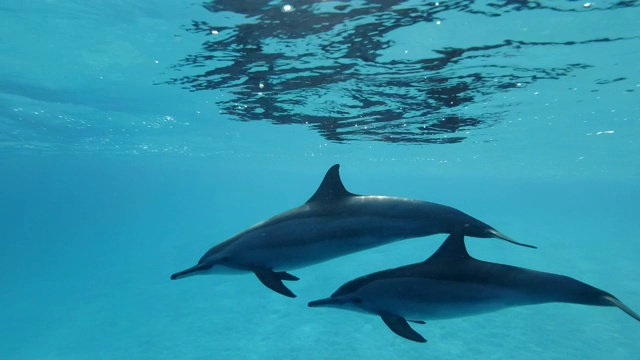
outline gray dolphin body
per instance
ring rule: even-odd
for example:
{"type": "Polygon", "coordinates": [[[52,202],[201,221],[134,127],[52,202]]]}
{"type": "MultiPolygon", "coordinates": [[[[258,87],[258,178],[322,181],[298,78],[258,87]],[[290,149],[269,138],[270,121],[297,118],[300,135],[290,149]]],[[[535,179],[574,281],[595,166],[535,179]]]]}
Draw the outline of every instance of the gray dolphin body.
{"type": "Polygon", "coordinates": [[[384,196],[364,196],[352,194],[346,190],[339,176],[339,165],[334,165],[329,169],[315,194],[303,205],[270,218],[247,229],[208,250],[195,266],[171,275],[172,280],[192,275],[226,272],[253,272],[265,286],[285,296],[296,297],[284,284],[283,280],[299,280],[285,271],[311,265],[345,255],[404,239],[427,236],[439,233],[449,233],[456,229],[463,229],[465,235],[483,238],[495,237],[520,245],[532,247],[515,241],[486,224],[456,209],[446,206],[422,201],[384,196]]]}
{"type": "Polygon", "coordinates": [[[616,306],[640,322],[640,316],[611,294],[570,277],[477,260],[468,255],[464,242],[464,236],[460,233],[452,233],[433,255],[423,262],[374,273],[355,279],[343,285],[328,298],[309,302],[309,307],[332,307],[378,315],[394,333],[407,339],[419,342],[427,342],[424,338],[409,326],[408,321],[424,324],[424,320],[455,318],[491,312],[510,307],[556,302],[601,306],[616,306]]]}

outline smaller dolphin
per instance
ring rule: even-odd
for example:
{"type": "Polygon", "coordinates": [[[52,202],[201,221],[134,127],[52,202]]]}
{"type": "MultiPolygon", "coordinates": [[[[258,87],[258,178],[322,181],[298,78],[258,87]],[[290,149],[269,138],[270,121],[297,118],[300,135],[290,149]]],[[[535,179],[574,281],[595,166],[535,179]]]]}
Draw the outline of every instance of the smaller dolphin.
{"type": "Polygon", "coordinates": [[[462,227],[465,235],[483,238],[499,238],[509,242],[528,247],[533,246],[520,243],[499,232],[492,227],[454,208],[439,204],[409,199],[384,196],[370,196],[356,195],[347,191],[340,178],[338,164],[329,169],[316,192],[305,204],[270,218],[247,229],[209,249],[195,266],[171,275],[172,281],[193,275],[232,272],[253,272],[262,283],[272,290],[288,297],[295,297],[292,291],[284,285],[282,281],[294,281],[299,279],[286,271],[311,265],[341,256],[409,238],[420,237],[449,232],[462,227]]]}
{"type": "Polygon", "coordinates": [[[328,298],[309,302],[308,307],[332,307],[377,315],[397,335],[416,342],[426,342],[425,338],[411,328],[408,322],[425,324],[424,320],[455,318],[491,312],[510,307],[556,302],[601,306],[615,306],[640,322],[640,316],[625,305],[613,295],[570,277],[511,266],[481,261],[473,258],[467,252],[462,233],[455,232],[450,235],[436,252],[424,262],[409,265],[370,274],[350,281],[343,285],[328,298]]]}

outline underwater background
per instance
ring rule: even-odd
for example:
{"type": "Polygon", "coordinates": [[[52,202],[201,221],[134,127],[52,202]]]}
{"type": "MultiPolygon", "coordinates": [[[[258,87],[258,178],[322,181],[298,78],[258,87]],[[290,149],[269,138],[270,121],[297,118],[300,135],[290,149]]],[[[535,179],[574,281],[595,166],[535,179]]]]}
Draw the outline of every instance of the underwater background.
{"type": "Polygon", "coordinates": [[[8,0],[0,5],[0,247],[0,359],[336,359],[340,358],[521,359],[640,359],[640,324],[617,308],[559,304],[520,307],[473,317],[434,321],[412,326],[430,342],[418,345],[395,335],[376,317],[346,311],[307,308],[308,301],[326,297],[344,282],[365,274],[427,259],[444,240],[445,234],[402,241],[291,272],[302,280],[286,284],[299,296],[291,300],[267,289],[252,275],[210,275],[170,282],[169,275],[194,264],[207,249],[253,224],[307,201],[330,166],[339,162],[345,188],[355,193],[409,197],[453,206],[538,249],[528,249],[492,239],[467,239],[470,254],[479,259],[567,275],[614,294],[632,309],[640,312],[640,221],[640,26],[639,1],[494,1],[290,1],[102,1],[8,0]]]}

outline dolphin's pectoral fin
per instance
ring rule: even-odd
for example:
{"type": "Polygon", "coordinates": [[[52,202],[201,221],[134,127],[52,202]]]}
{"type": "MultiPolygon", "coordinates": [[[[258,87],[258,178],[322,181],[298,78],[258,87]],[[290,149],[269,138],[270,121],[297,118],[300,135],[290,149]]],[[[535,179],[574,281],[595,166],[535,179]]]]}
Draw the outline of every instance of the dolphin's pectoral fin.
{"type": "Polygon", "coordinates": [[[640,315],[635,312],[615,297],[606,295],[602,298],[609,302],[613,305],[619,308],[632,317],[637,320],[640,321],[640,315]]]}
{"type": "Polygon", "coordinates": [[[384,312],[379,315],[384,322],[389,328],[391,330],[398,335],[407,339],[410,340],[423,343],[428,341],[409,326],[407,320],[399,316],[384,312]]]}
{"type": "Polygon", "coordinates": [[[296,296],[293,292],[284,285],[282,281],[284,280],[289,281],[294,281],[300,279],[288,273],[284,272],[275,272],[271,270],[265,269],[254,269],[254,272],[259,280],[267,287],[272,290],[278,293],[288,297],[295,298],[296,296]]]}
{"type": "Polygon", "coordinates": [[[405,320],[409,322],[423,325],[427,323],[426,322],[421,320],[405,320]]]}

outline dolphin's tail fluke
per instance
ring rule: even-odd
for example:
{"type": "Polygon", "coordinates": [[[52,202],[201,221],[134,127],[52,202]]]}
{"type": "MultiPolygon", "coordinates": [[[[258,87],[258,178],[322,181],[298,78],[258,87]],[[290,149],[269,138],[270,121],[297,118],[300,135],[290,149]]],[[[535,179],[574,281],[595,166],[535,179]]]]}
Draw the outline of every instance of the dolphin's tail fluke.
{"type": "Polygon", "coordinates": [[[612,304],[610,305],[615,306],[619,308],[632,317],[638,321],[640,321],[640,315],[635,312],[628,307],[619,300],[612,296],[606,295],[602,297],[604,298],[603,299],[612,304]]]}
{"type": "Polygon", "coordinates": [[[537,249],[537,246],[535,246],[519,242],[500,232],[494,229],[488,229],[487,232],[491,234],[494,237],[496,237],[504,240],[511,243],[525,247],[537,249]]]}
{"type": "Polygon", "coordinates": [[[175,273],[171,276],[171,280],[175,280],[183,278],[189,276],[194,275],[198,272],[210,269],[213,266],[210,264],[198,264],[194,266],[182,271],[175,273]]]}

